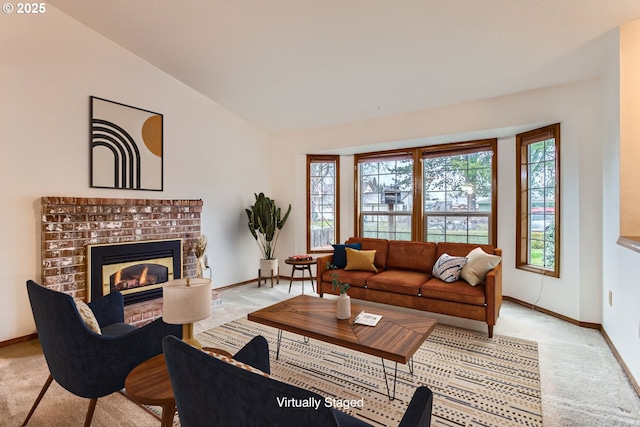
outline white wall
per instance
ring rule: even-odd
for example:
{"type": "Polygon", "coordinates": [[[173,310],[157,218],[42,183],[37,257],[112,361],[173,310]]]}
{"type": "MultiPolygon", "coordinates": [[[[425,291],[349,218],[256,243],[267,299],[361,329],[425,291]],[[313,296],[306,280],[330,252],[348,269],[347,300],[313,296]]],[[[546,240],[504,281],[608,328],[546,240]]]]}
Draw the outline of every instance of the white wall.
{"type": "MultiPolygon", "coordinates": [[[[631,132],[636,144],[640,136],[639,119],[637,110],[630,111],[635,117],[628,117],[631,123],[621,120],[620,105],[625,102],[637,102],[640,97],[640,89],[637,84],[628,84],[620,79],[620,65],[623,55],[628,55],[625,60],[636,67],[640,66],[640,21],[635,21],[623,26],[620,32],[616,31],[610,36],[615,42],[615,46],[624,46],[623,50],[611,49],[611,58],[607,63],[609,67],[604,79],[602,97],[603,101],[602,110],[604,120],[603,133],[604,146],[603,157],[603,285],[602,293],[603,309],[602,325],[636,381],[640,378],[640,312],[637,307],[640,300],[640,254],[618,245],[617,240],[620,234],[620,145],[621,127],[628,126],[625,132],[631,132]],[[612,292],[612,306],[608,304],[608,291],[612,292]]],[[[631,73],[630,78],[637,80],[638,69],[625,71],[631,73]]]]}
{"type": "MultiPolygon", "coordinates": [[[[305,240],[305,153],[351,153],[443,142],[454,142],[482,137],[498,137],[498,205],[498,244],[503,250],[504,257],[503,278],[504,294],[531,303],[537,302],[539,306],[580,321],[601,323],[601,276],[602,238],[600,230],[602,197],[601,188],[601,119],[597,116],[600,111],[598,98],[601,94],[601,83],[598,79],[578,83],[425,111],[277,137],[276,150],[290,162],[294,162],[290,167],[278,169],[279,174],[275,179],[280,198],[295,201],[295,234],[292,229],[279,248],[280,253],[298,253],[306,251],[305,240]],[[561,149],[562,193],[561,278],[555,279],[515,269],[515,133],[557,122],[562,124],[561,149]]],[[[351,156],[342,156],[341,194],[349,203],[342,205],[342,241],[353,234],[353,207],[349,204],[353,195],[353,161],[351,156]]]]}
{"type": "Polygon", "coordinates": [[[253,199],[254,191],[270,191],[269,171],[264,160],[271,155],[272,137],[176,80],[48,5],[46,14],[37,16],[3,15],[0,27],[0,141],[2,164],[0,168],[2,243],[0,253],[0,342],[35,332],[25,287],[26,279],[40,280],[39,197],[44,196],[106,197],[168,199],[177,198],[203,199],[202,231],[209,239],[208,255],[213,267],[214,287],[222,286],[256,277],[259,252],[246,227],[244,209],[253,199]],[[164,192],[93,189],[89,187],[89,99],[93,95],[164,114],[164,192]]]}

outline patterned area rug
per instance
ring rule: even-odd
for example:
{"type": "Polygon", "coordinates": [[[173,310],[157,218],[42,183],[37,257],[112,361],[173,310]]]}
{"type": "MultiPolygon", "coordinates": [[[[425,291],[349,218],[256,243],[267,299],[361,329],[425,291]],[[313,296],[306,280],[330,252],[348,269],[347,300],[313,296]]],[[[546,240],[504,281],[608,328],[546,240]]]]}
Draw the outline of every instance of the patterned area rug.
{"type": "MultiPolygon", "coordinates": [[[[389,401],[381,359],[312,339],[305,343],[304,337],[284,331],[279,360],[275,360],[277,329],[241,319],[201,333],[197,337],[204,346],[219,347],[234,353],[254,336],[263,335],[269,342],[271,353],[271,374],[277,379],[314,391],[323,396],[340,400],[363,399],[363,407],[342,408],[347,412],[371,424],[381,426],[397,426],[417,386],[426,385],[434,392],[432,426],[444,427],[459,426],[505,427],[512,426],[542,426],[540,383],[537,342],[496,335],[490,340],[485,334],[452,326],[439,325],[414,356],[414,374],[410,373],[407,365],[398,364],[396,400],[389,401]]],[[[392,388],[394,363],[385,360],[385,368],[392,388]]]]}

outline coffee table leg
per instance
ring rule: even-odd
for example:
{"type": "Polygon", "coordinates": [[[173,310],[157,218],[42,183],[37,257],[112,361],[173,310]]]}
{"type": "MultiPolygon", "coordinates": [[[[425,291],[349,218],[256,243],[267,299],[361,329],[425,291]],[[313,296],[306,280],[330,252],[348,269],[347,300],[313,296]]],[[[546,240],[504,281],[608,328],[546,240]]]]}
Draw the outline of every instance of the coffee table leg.
{"type": "Polygon", "coordinates": [[[281,342],[282,334],[282,330],[280,329],[278,330],[277,341],[276,360],[279,360],[279,354],[281,342]]]}
{"type": "Polygon", "coordinates": [[[385,382],[388,396],[391,401],[395,400],[396,391],[397,377],[397,367],[398,363],[396,361],[395,364],[394,376],[393,389],[393,395],[391,395],[387,377],[386,368],[384,363],[384,359],[382,358],[381,360],[383,369],[383,373],[385,378],[385,382]]]}
{"type": "Polygon", "coordinates": [[[162,407],[162,412],[161,427],[172,427],[173,423],[174,416],[176,411],[175,405],[167,405],[162,407]]]}

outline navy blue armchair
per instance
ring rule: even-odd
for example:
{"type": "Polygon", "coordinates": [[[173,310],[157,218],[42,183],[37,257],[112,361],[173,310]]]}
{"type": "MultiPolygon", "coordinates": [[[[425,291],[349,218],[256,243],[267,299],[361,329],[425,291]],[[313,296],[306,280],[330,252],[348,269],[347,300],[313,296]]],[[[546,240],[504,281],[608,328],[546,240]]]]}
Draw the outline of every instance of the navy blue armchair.
{"type": "Polygon", "coordinates": [[[136,366],[146,360],[162,352],[162,338],[168,335],[181,336],[182,326],[166,324],[160,319],[140,328],[124,323],[124,312],[123,297],[118,291],[96,300],[89,304],[100,327],[102,333],[98,334],[89,329],[81,317],[72,296],[48,289],[30,280],[26,284],[37,331],[50,374],[23,424],[27,424],[54,378],[65,389],[78,396],[91,399],[85,419],[85,427],[90,426],[97,399],[122,389],[127,375],[136,366]]]}
{"type": "MultiPolygon", "coordinates": [[[[168,336],[163,339],[163,349],[182,427],[198,427],[215,424],[215,425],[237,427],[242,426],[317,427],[362,427],[370,425],[345,413],[324,405],[324,398],[313,392],[275,380],[235,366],[196,349],[174,337],[168,336]],[[304,408],[285,407],[278,402],[292,399],[302,401],[312,399],[322,402],[317,409],[312,407],[304,408]]],[[[429,427],[432,408],[432,391],[424,386],[417,388],[399,427],[420,426],[429,427]]],[[[260,340],[264,344],[258,348],[254,346],[252,360],[242,360],[246,355],[239,352],[233,358],[256,367],[269,367],[269,352],[266,340],[259,336],[251,341],[260,340]]],[[[270,371],[260,368],[264,373],[270,371]]]]}

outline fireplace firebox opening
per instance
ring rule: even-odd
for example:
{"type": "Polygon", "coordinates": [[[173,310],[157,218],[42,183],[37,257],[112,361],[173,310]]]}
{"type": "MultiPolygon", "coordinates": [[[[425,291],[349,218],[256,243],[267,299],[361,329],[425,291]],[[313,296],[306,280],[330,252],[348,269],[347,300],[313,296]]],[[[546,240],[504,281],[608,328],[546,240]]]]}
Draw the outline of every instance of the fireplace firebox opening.
{"type": "Polygon", "coordinates": [[[87,250],[87,289],[88,301],[108,294],[115,291],[121,292],[124,297],[125,305],[162,297],[162,284],[171,280],[181,278],[182,272],[182,240],[176,239],[100,245],[88,245],[87,250]]]}

